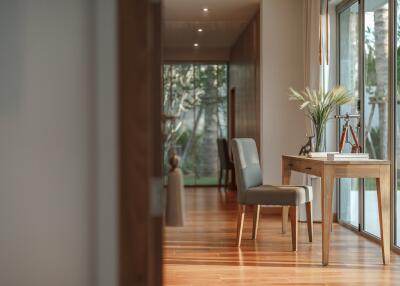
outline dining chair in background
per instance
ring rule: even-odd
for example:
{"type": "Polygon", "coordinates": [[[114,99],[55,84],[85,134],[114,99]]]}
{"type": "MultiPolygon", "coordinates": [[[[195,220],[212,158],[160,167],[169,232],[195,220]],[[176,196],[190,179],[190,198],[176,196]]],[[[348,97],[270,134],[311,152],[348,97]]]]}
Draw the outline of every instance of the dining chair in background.
{"type": "Polygon", "coordinates": [[[227,141],[225,138],[218,138],[217,141],[218,152],[220,164],[219,178],[218,183],[218,187],[221,188],[222,184],[223,173],[225,172],[225,177],[224,188],[227,189],[229,181],[229,175],[230,171],[233,178],[232,174],[233,168],[233,163],[230,158],[229,153],[227,141]]]}

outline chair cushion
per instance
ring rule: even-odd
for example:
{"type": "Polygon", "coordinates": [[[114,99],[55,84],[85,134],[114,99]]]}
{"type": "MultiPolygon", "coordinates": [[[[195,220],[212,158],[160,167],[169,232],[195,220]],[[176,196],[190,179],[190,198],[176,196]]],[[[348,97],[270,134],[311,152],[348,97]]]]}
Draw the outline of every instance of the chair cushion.
{"type": "Polygon", "coordinates": [[[313,195],[311,186],[292,186],[270,185],[263,185],[259,186],[250,188],[245,192],[246,196],[246,204],[274,205],[286,205],[297,206],[304,203],[312,201],[313,195]]]}

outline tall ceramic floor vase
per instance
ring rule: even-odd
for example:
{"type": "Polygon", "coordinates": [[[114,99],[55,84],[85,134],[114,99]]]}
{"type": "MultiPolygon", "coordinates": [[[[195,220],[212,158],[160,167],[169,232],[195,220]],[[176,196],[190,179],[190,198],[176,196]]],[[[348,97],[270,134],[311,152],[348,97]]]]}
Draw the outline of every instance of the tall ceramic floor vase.
{"type": "Polygon", "coordinates": [[[169,172],[168,176],[168,180],[166,202],[166,211],[165,222],[167,226],[183,226],[185,221],[184,198],[184,191],[183,176],[182,172],[180,168],[175,168],[169,172]]]}

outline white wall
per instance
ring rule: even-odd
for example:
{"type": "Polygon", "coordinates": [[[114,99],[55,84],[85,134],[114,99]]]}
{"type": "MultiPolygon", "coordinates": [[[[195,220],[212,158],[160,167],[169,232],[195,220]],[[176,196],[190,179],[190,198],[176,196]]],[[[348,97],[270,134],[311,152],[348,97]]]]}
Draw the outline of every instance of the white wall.
{"type": "MultiPolygon", "coordinates": [[[[329,8],[329,31],[330,35],[329,42],[329,65],[325,65],[326,82],[325,85],[327,89],[331,89],[338,84],[336,76],[337,71],[336,67],[337,51],[336,47],[337,43],[336,39],[337,33],[336,24],[336,4],[330,3],[329,8]]],[[[337,151],[338,146],[337,139],[337,121],[334,119],[328,121],[326,129],[326,137],[327,151],[337,151]]]]}
{"type": "Polygon", "coordinates": [[[95,158],[94,137],[95,133],[93,32],[94,24],[93,2],[88,0],[1,0],[0,6],[0,285],[17,286],[21,285],[40,286],[86,286],[94,284],[95,224],[95,158]]]}
{"type": "Polygon", "coordinates": [[[117,166],[117,159],[118,155],[117,148],[117,86],[116,82],[117,48],[117,40],[116,19],[117,15],[116,6],[116,0],[96,0],[96,40],[95,44],[96,48],[96,94],[97,150],[96,154],[97,162],[96,177],[97,205],[96,256],[96,286],[116,286],[118,282],[117,261],[118,248],[117,225],[117,201],[118,197],[117,180],[118,173],[117,166]]]}
{"type": "MultiPolygon", "coordinates": [[[[261,0],[261,107],[261,157],[264,183],[271,184],[281,184],[281,154],[297,154],[301,146],[306,140],[306,121],[303,112],[298,111],[298,105],[288,100],[289,88],[304,89],[304,64],[303,41],[303,0],[261,0]]],[[[292,182],[302,183],[302,178],[293,176],[292,182]]]]}

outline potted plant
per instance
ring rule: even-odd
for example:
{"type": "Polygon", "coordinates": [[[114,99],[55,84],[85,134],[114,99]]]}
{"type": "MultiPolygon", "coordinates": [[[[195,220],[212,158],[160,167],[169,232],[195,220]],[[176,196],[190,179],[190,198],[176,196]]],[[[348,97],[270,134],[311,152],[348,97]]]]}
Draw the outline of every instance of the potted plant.
{"type": "Polygon", "coordinates": [[[290,88],[290,92],[289,100],[292,100],[300,102],[299,110],[305,110],[306,116],[312,120],[315,137],[315,152],[320,152],[324,151],[324,135],[327,121],[330,119],[330,115],[338,106],[352,102],[352,97],[348,90],[341,86],[337,86],[325,93],[322,89],[316,90],[312,90],[307,88],[302,92],[295,91],[294,89],[290,88]]]}

